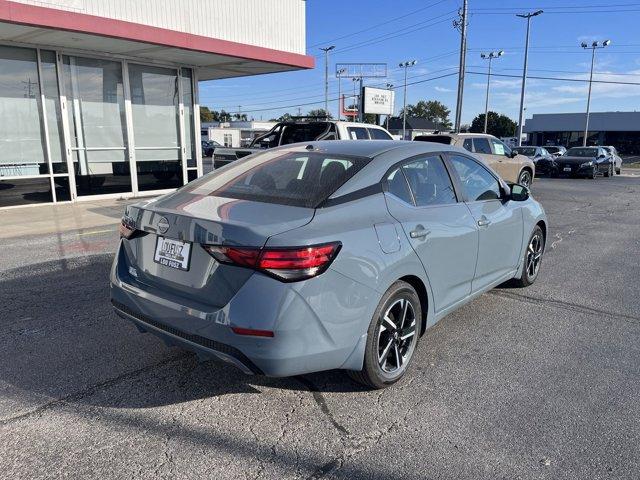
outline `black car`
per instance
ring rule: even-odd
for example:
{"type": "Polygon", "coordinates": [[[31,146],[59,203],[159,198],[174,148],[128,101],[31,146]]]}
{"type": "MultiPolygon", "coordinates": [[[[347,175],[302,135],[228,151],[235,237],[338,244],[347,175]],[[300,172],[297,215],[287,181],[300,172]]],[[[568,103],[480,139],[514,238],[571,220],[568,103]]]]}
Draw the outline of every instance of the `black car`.
{"type": "Polygon", "coordinates": [[[203,157],[212,157],[214,153],[216,147],[218,147],[223,146],[216,141],[202,140],[202,153],[203,157]]]}
{"type": "Polygon", "coordinates": [[[613,177],[613,158],[603,147],[571,147],[564,155],[557,157],[556,162],[559,174],[575,176],[582,176],[590,178],[596,178],[598,174],[602,174],[606,177],[613,177]]]}
{"type": "Polygon", "coordinates": [[[540,176],[545,175],[550,176],[554,176],[558,174],[558,170],[556,162],[556,156],[547,151],[546,147],[528,146],[522,146],[520,147],[516,147],[512,149],[519,154],[527,156],[534,162],[535,166],[536,176],[540,176]]]}
{"type": "Polygon", "coordinates": [[[544,147],[549,153],[557,157],[563,155],[568,150],[563,146],[547,146],[545,147],[544,147]]]}

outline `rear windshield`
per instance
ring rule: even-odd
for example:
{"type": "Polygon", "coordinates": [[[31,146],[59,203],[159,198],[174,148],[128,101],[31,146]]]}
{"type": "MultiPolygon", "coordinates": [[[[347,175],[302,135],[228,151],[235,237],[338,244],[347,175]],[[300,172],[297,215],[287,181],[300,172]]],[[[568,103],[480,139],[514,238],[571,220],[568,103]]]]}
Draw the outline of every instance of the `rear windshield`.
{"type": "Polygon", "coordinates": [[[449,136],[445,135],[422,135],[414,137],[414,141],[419,141],[439,143],[441,144],[450,145],[452,144],[453,138],[449,136]]]}
{"type": "Polygon", "coordinates": [[[560,149],[559,147],[555,147],[551,146],[549,147],[545,147],[545,148],[548,152],[554,154],[552,153],[557,153],[561,150],[560,149]]]}
{"type": "Polygon", "coordinates": [[[319,122],[317,123],[289,125],[285,125],[282,134],[282,138],[280,144],[284,145],[301,142],[312,141],[318,139],[319,136],[328,131],[331,124],[324,122],[319,122]]]}
{"type": "Polygon", "coordinates": [[[587,157],[596,157],[598,153],[598,148],[587,148],[575,147],[569,149],[565,154],[566,156],[587,157]]]}
{"type": "Polygon", "coordinates": [[[183,191],[190,191],[195,194],[207,195],[310,208],[316,208],[349,179],[365,166],[370,159],[361,157],[337,156],[314,152],[280,151],[259,153],[206,176],[184,187],[183,191]]]}

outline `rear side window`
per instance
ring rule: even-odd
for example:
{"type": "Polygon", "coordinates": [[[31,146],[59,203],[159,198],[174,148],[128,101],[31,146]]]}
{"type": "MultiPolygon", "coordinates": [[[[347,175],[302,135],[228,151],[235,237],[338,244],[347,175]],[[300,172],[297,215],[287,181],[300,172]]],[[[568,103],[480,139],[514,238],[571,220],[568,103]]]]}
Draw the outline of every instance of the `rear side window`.
{"type": "MultiPolygon", "coordinates": [[[[218,175],[214,173],[203,178],[204,181],[194,182],[193,193],[310,208],[317,207],[350,178],[368,163],[369,158],[333,156],[314,152],[279,152],[274,156],[273,151],[251,156],[250,162],[239,165],[234,176],[234,168],[220,170],[218,175]]],[[[188,185],[185,190],[189,191],[188,185]]]]}
{"type": "Polygon", "coordinates": [[[369,138],[367,131],[367,129],[362,127],[348,127],[347,130],[349,134],[349,138],[352,140],[368,140],[369,138]]]}
{"type": "Polygon", "coordinates": [[[398,169],[393,170],[386,180],[387,182],[387,191],[407,203],[412,205],[414,204],[412,196],[409,190],[408,184],[406,179],[403,173],[400,168],[396,168],[398,169]]]}
{"type": "Polygon", "coordinates": [[[371,139],[382,140],[392,140],[392,138],[388,133],[381,129],[369,128],[368,131],[371,138],[371,139]]]}
{"type": "Polygon", "coordinates": [[[478,201],[500,199],[501,193],[499,183],[497,179],[483,166],[479,163],[467,157],[455,155],[451,155],[450,159],[459,177],[466,194],[469,201],[478,201]]]}
{"type": "Polygon", "coordinates": [[[430,156],[415,161],[408,164],[403,165],[402,170],[406,177],[417,206],[447,205],[457,202],[452,183],[441,159],[439,156],[430,156]]]}
{"type": "Polygon", "coordinates": [[[491,154],[493,153],[490,146],[488,139],[480,137],[478,138],[473,138],[473,145],[475,153],[486,154],[491,154]]]}
{"type": "Polygon", "coordinates": [[[465,139],[463,144],[463,148],[470,152],[474,152],[473,151],[472,139],[468,138],[466,139],[465,139]]]}

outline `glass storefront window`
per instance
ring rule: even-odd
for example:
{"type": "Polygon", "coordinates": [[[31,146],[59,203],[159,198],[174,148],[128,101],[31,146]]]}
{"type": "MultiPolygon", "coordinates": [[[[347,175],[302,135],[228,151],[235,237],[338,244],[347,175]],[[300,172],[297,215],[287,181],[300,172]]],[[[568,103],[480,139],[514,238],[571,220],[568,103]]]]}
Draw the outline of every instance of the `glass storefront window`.
{"type": "Polygon", "coordinates": [[[124,92],[121,62],[89,58],[63,56],[65,91],[68,101],[68,114],[75,175],[78,195],[89,195],[130,192],[132,189],[126,142],[126,121],[124,105],[124,92]]]}
{"type": "Polygon", "coordinates": [[[178,75],[177,69],[172,69],[153,66],[130,64],[129,69],[134,137],[139,191],[174,188],[183,185],[182,165],[180,157],[180,146],[179,131],[180,125],[178,75]]]}
{"type": "Polygon", "coordinates": [[[62,124],[62,114],[60,105],[55,52],[43,50],[40,52],[41,68],[41,81],[46,113],[46,121],[49,135],[50,149],[52,168],[52,173],[56,174],[61,173],[67,173],[68,169],[64,149],[64,140],[62,124]]]}

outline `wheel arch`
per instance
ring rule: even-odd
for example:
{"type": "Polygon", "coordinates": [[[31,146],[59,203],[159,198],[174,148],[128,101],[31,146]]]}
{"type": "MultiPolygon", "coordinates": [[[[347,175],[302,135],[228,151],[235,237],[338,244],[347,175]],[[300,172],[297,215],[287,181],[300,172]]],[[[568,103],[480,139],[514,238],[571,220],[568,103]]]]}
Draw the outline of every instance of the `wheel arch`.
{"type": "Polygon", "coordinates": [[[427,325],[428,312],[429,304],[429,297],[428,293],[427,288],[422,279],[417,276],[413,275],[406,275],[398,279],[411,285],[416,291],[420,300],[421,308],[422,312],[421,325],[421,331],[420,336],[424,335],[427,325]]]}
{"type": "Polygon", "coordinates": [[[526,170],[527,171],[530,173],[531,177],[531,179],[532,183],[535,175],[533,170],[529,165],[525,165],[525,166],[521,168],[518,174],[518,179],[519,179],[522,172],[526,170]]]}
{"type": "Polygon", "coordinates": [[[546,249],[547,241],[547,226],[545,221],[544,220],[540,220],[535,224],[541,228],[543,234],[544,244],[545,249],[546,249]]]}

